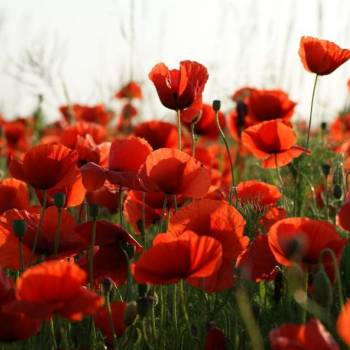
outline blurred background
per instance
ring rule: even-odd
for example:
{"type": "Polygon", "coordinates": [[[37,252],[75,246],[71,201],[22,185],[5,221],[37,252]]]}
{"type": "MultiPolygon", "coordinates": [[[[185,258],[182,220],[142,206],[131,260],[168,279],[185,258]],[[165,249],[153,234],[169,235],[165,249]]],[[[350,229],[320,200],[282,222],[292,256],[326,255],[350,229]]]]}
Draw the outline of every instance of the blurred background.
{"type": "MultiPolygon", "coordinates": [[[[132,78],[141,84],[144,94],[141,110],[142,119],[168,119],[173,113],[161,105],[152,84],[148,78],[148,73],[156,63],[163,62],[171,68],[178,68],[179,61],[186,59],[195,60],[205,65],[209,72],[209,80],[205,89],[204,100],[222,99],[226,111],[234,105],[229,96],[238,88],[246,85],[262,88],[280,88],[289,93],[290,97],[298,103],[297,118],[304,118],[308,115],[313,79],[312,75],[304,70],[298,56],[299,41],[302,35],[310,35],[333,41],[342,47],[350,48],[350,1],[346,0],[138,0],[0,0],[0,112],[6,119],[30,115],[38,104],[38,94],[44,97],[44,112],[48,122],[57,119],[59,115],[57,107],[70,101],[87,104],[103,103],[116,110],[120,107],[113,97],[114,93],[132,78]]],[[[347,102],[349,93],[346,82],[350,77],[350,62],[329,75],[320,78],[316,94],[315,123],[334,118],[347,102]]]]}

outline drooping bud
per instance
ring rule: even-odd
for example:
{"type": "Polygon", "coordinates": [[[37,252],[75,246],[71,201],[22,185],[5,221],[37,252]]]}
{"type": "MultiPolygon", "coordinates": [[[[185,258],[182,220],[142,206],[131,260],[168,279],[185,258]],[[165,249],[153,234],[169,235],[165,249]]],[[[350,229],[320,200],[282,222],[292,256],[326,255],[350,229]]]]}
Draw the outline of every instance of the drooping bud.
{"type": "Polygon", "coordinates": [[[340,199],[342,198],[342,189],[340,185],[339,184],[335,184],[333,187],[333,194],[334,198],[339,200],[340,199]]]}
{"type": "Polygon", "coordinates": [[[134,301],[132,301],[128,303],[124,312],[124,322],[126,326],[129,326],[133,324],[138,314],[138,307],[136,302],[134,301]]]}
{"type": "Polygon", "coordinates": [[[12,225],[13,231],[17,237],[21,240],[22,240],[25,234],[27,229],[27,225],[25,221],[20,219],[19,219],[12,221],[12,225]]]}
{"type": "Polygon", "coordinates": [[[327,122],[322,122],[321,125],[321,130],[324,132],[328,131],[327,130],[327,122]]]}
{"type": "Polygon", "coordinates": [[[330,173],[330,170],[331,168],[329,164],[325,163],[324,162],[321,166],[322,172],[326,178],[330,173]]]}
{"type": "Polygon", "coordinates": [[[108,277],[107,277],[105,278],[104,278],[101,284],[102,285],[103,293],[106,295],[110,295],[108,294],[112,291],[114,284],[114,283],[112,279],[108,277]]]}
{"type": "Polygon", "coordinates": [[[330,281],[328,276],[325,271],[323,265],[321,265],[319,269],[316,273],[314,277],[314,298],[318,303],[326,308],[328,308],[332,305],[333,301],[333,292],[332,285],[330,281]]]}

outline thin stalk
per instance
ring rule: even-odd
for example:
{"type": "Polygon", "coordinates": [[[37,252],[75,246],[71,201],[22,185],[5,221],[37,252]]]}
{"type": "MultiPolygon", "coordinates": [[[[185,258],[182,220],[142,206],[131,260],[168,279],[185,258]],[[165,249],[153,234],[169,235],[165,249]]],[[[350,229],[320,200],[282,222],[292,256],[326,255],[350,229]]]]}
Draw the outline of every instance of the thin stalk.
{"type": "Polygon", "coordinates": [[[184,285],[183,280],[181,280],[179,286],[179,291],[180,301],[184,318],[185,318],[185,320],[189,334],[190,336],[191,334],[191,325],[188,314],[186,305],[184,289],[184,285]]]}
{"type": "Polygon", "coordinates": [[[96,237],[96,218],[93,218],[93,222],[91,238],[90,245],[88,251],[88,268],[89,280],[90,288],[93,289],[94,273],[93,262],[94,254],[93,250],[95,245],[96,237]]]}
{"type": "Polygon", "coordinates": [[[234,170],[233,163],[231,158],[229,146],[225,135],[221,127],[219,120],[219,111],[215,111],[216,124],[222,139],[224,143],[229,161],[231,172],[231,187],[229,195],[229,202],[232,206],[232,199],[233,191],[235,188],[234,174],[234,170]]]}
{"type": "Polygon", "coordinates": [[[309,118],[308,131],[307,135],[306,148],[308,148],[309,144],[310,135],[312,120],[313,107],[315,94],[318,77],[318,74],[315,75],[315,76],[313,88],[312,93],[311,103],[310,110],[309,118]]]}
{"type": "Polygon", "coordinates": [[[113,350],[117,350],[118,348],[117,336],[116,333],[115,328],[112,311],[110,301],[110,293],[107,293],[105,300],[106,302],[106,311],[107,309],[109,323],[113,338],[113,350]]]}
{"type": "Polygon", "coordinates": [[[305,302],[305,308],[303,308],[302,313],[302,323],[305,324],[307,320],[307,312],[308,294],[308,285],[309,275],[307,271],[305,271],[304,280],[304,284],[305,302]]]}
{"type": "Polygon", "coordinates": [[[24,270],[24,263],[23,246],[23,238],[21,238],[23,237],[19,238],[18,242],[18,246],[19,252],[20,274],[22,274],[24,270]]]}
{"type": "Polygon", "coordinates": [[[55,232],[54,241],[54,256],[56,259],[59,248],[60,242],[61,227],[62,223],[62,209],[60,206],[58,209],[58,220],[55,232]]]}
{"type": "Polygon", "coordinates": [[[55,335],[55,331],[53,318],[51,316],[49,323],[50,327],[50,331],[52,340],[53,349],[56,350],[57,348],[57,343],[55,335]]]}
{"type": "Polygon", "coordinates": [[[177,122],[178,138],[178,148],[181,152],[182,147],[182,143],[181,138],[182,138],[181,131],[181,111],[179,110],[176,111],[177,115],[177,122]]]}
{"type": "Polygon", "coordinates": [[[31,256],[29,260],[29,265],[31,265],[33,259],[35,254],[39,237],[43,219],[45,211],[47,200],[47,191],[45,190],[43,190],[43,203],[41,208],[40,215],[37,227],[36,228],[33,244],[32,249],[31,256]]]}
{"type": "Polygon", "coordinates": [[[178,333],[178,327],[177,310],[177,286],[178,285],[174,284],[173,294],[173,298],[172,309],[173,322],[175,329],[175,336],[177,339],[178,333]]]}
{"type": "Polygon", "coordinates": [[[119,213],[119,222],[122,227],[124,225],[123,218],[123,207],[122,209],[123,203],[123,192],[122,187],[119,187],[118,205],[119,213]]]}
{"type": "Polygon", "coordinates": [[[323,249],[320,255],[320,261],[322,264],[322,259],[325,254],[328,253],[330,256],[331,257],[334,270],[336,278],[336,283],[338,291],[339,297],[340,309],[342,309],[344,305],[344,300],[342,283],[340,273],[338,263],[335,254],[333,250],[329,248],[324,248],[326,249],[323,249]]]}
{"type": "Polygon", "coordinates": [[[132,283],[130,267],[130,260],[127,252],[123,249],[122,250],[124,255],[127,263],[127,280],[125,292],[124,299],[126,301],[128,301],[130,292],[130,288],[132,283]]]}
{"type": "Polygon", "coordinates": [[[159,226],[158,232],[162,232],[164,223],[164,216],[166,211],[167,205],[167,203],[168,195],[164,193],[164,197],[163,204],[162,208],[160,221],[159,226]]]}
{"type": "Polygon", "coordinates": [[[195,133],[195,124],[197,123],[192,122],[190,126],[191,134],[191,153],[192,157],[195,157],[195,149],[196,143],[195,136],[196,138],[195,133]]]}
{"type": "Polygon", "coordinates": [[[144,247],[146,247],[147,242],[146,231],[146,225],[145,208],[145,201],[146,193],[144,192],[142,192],[142,196],[141,213],[141,234],[143,238],[144,247]]]}

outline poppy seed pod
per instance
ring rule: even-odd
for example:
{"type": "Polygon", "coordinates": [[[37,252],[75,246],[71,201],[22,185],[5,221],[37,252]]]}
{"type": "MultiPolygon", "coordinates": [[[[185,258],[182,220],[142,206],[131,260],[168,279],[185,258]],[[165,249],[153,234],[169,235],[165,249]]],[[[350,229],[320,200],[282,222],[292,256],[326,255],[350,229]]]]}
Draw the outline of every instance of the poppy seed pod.
{"type": "Polygon", "coordinates": [[[339,184],[335,184],[333,188],[333,194],[334,198],[339,200],[340,199],[342,198],[342,189],[340,185],[339,184]]]}
{"type": "Polygon", "coordinates": [[[103,293],[106,295],[110,295],[108,294],[112,291],[114,284],[113,280],[111,278],[107,277],[106,279],[105,277],[101,283],[103,289],[103,293]]]}
{"type": "Polygon", "coordinates": [[[63,208],[65,206],[66,200],[66,195],[64,193],[60,192],[54,194],[54,205],[58,208],[63,208]]]}
{"type": "Polygon", "coordinates": [[[321,125],[321,130],[324,132],[328,131],[327,130],[327,126],[328,126],[327,122],[322,122],[321,125]]]}
{"type": "Polygon", "coordinates": [[[137,303],[134,301],[132,301],[128,303],[124,312],[124,322],[126,326],[129,326],[133,324],[138,314],[138,310],[137,303]]]}
{"type": "Polygon", "coordinates": [[[324,162],[321,166],[322,171],[325,177],[326,177],[330,174],[330,170],[331,168],[329,164],[325,163],[324,162]]]}
{"type": "Polygon", "coordinates": [[[213,100],[212,105],[213,108],[215,112],[218,112],[220,110],[221,106],[221,101],[219,100],[213,100]]]}
{"type": "Polygon", "coordinates": [[[17,219],[13,221],[12,226],[14,232],[19,239],[23,239],[23,238],[25,234],[27,229],[27,225],[25,221],[26,220],[17,219]]]}

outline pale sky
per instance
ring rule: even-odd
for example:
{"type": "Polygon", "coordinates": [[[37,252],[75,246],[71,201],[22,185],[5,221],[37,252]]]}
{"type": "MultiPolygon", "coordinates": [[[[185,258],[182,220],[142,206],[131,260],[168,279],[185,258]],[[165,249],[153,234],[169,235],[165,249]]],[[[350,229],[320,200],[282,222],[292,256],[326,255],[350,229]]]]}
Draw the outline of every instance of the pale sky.
{"type": "MultiPolygon", "coordinates": [[[[298,54],[299,41],[302,35],[311,35],[334,41],[341,46],[350,48],[350,1],[346,0],[0,0],[0,110],[7,118],[29,115],[35,106],[37,93],[43,93],[45,97],[45,114],[50,121],[58,117],[57,107],[67,102],[63,89],[64,83],[72,102],[91,104],[102,102],[117,110],[121,107],[110,96],[132,76],[143,85],[145,97],[141,109],[143,119],[163,119],[173,115],[161,105],[152,84],[148,79],[148,73],[156,63],[163,62],[171,68],[177,68],[179,61],[186,59],[195,60],[205,65],[209,72],[209,80],[205,89],[204,99],[209,102],[215,99],[221,99],[226,110],[233,106],[228,97],[236,89],[245,85],[261,88],[282,88],[298,103],[297,114],[303,116],[308,115],[313,78],[301,65],[298,54]],[[31,72],[38,61],[37,71],[47,76],[44,81],[31,72]],[[32,68],[28,62],[34,58],[32,68]]],[[[346,82],[350,77],[350,61],[331,75],[320,78],[316,97],[315,122],[332,119],[343,106],[348,95],[346,82]]]]}

